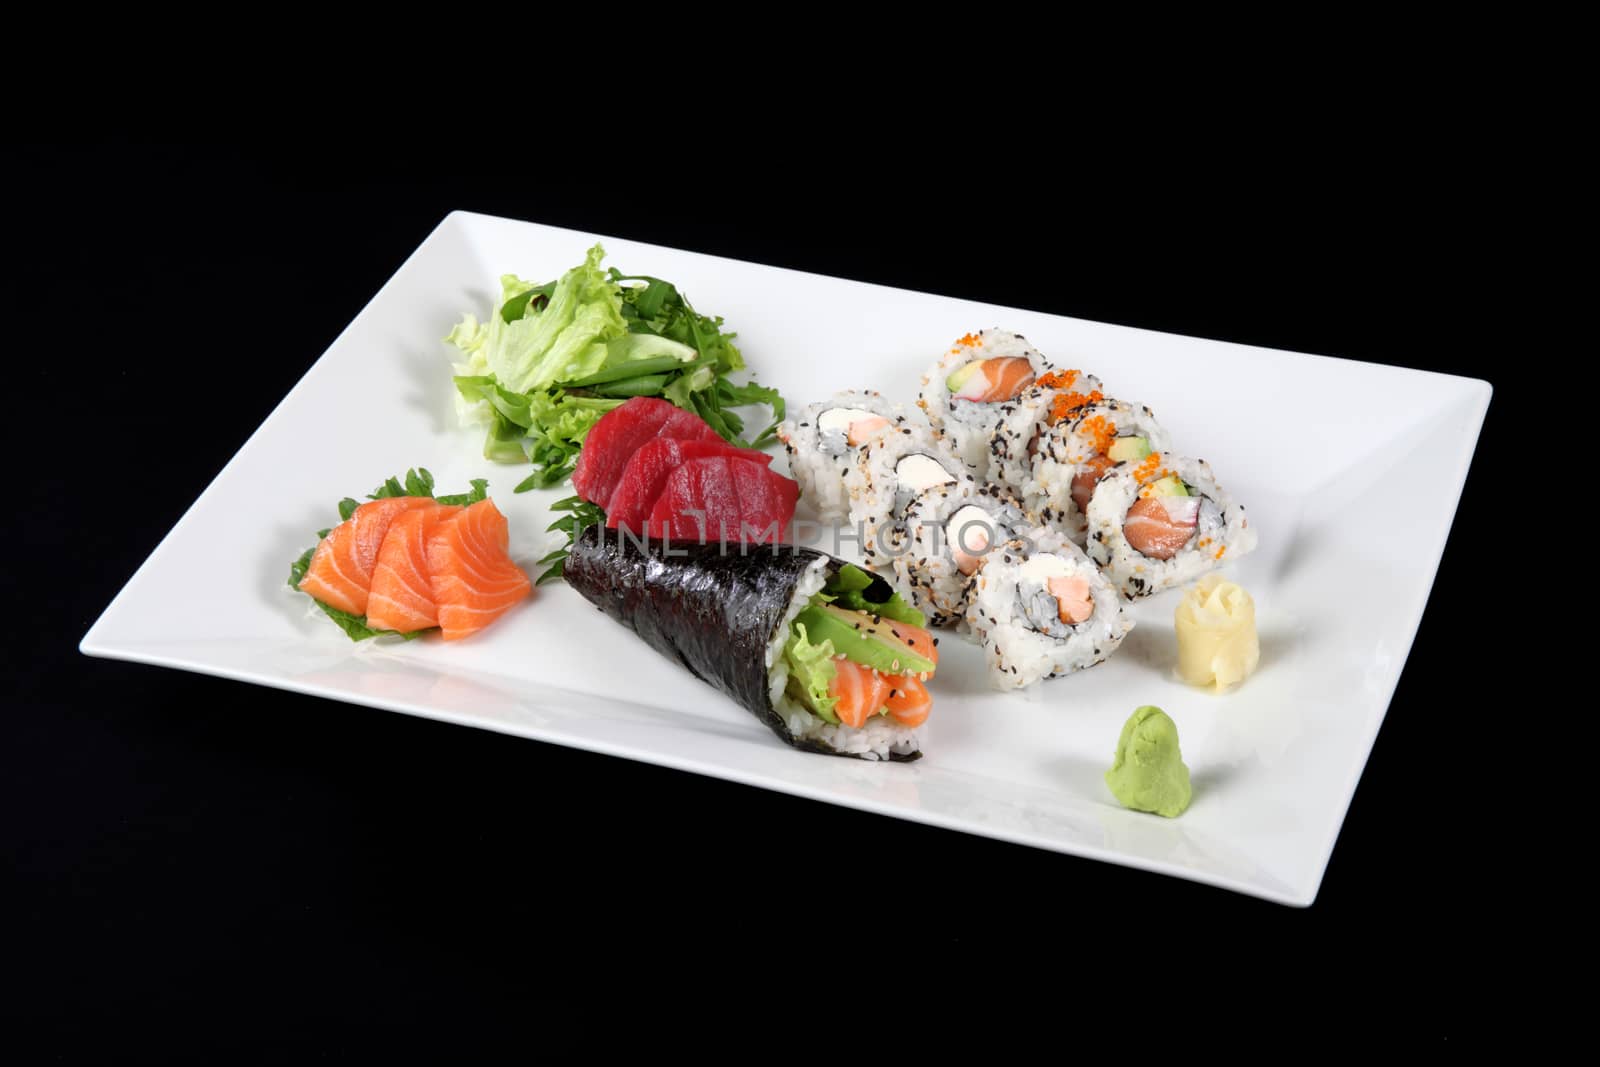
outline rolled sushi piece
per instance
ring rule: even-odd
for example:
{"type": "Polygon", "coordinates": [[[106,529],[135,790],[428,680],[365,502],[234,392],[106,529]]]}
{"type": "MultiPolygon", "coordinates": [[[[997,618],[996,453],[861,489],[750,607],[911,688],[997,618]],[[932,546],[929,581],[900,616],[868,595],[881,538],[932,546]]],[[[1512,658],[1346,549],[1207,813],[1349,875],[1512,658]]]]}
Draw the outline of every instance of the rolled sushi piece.
{"type": "Polygon", "coordinates": [[[874,563],[882,546],[892,541],[891,531],[902,523],[910,503],[929,493],[973,492],[978,486],[969,468],[943,448],[926,425],[908,425],[870,441],[857,451],[856,460],[845,480],[850,509],[850,523],[857,527],[868,563],[874,563]]]}
{"type": "Polygon", "coordinates": [[[1154,452],[1170,452],[1170,437],[1148,407],[1114,399],[1097,398],[1065,413],[1065,417],[1052,423],[1040,437],[1037,450],[1026,470],[1018,492],[1025,511],[1038,521],[1060,530],[1081,547],[1087,545],[1087,507],[1099,480],[1119,463],[1137,465],[1154,452]]]}
{"type": "Polygon", "coordinates": [[[927,615],[931,626],[965,628],[973,581],[987,555],[1030,527],[1015,500],[998,486],[965,483],[950,489],[938,489],[918,497],[907,506],[903,520],[886,537],[887,547],[877,544],[875,560],[887,554],[897,578],[909,590],[913,606],[927,615]]]}
{"type": "Polygon", "coordinates": [[[1088,554],[1127,597],[1138,598],[1187,583],[1205,573],[1256,548],[1257,535],[1245,515],[1245,509],[1220,487],[1204,460],[1153,453],[1138,463],[1119,463],[1098,482],[1088,507],[1088,554]]]}
{"type": "Polygon", "coordinates": [[[819,552],[792,546],[740,547],[713,543],[641,539],[595,524],[580,532],[564,565],[566,583],[661,653],[735,700],[787,743],[805,751],[870,760],[910,761],[921,756],[921,735],[933,701],[925,685],[936,669],[939,652],[922,619],[883,577],[819,552]]]}
{"type": "Polygon", "coordinates": [[[1113,585],[1084,553],[1059,532],[1038,526],[992,553],[977,576],[967,615],[968,625],[984,650],[990,682],[999,690],[1025,688],[1045,678],[1068,674],[1102,662],[1116,649],[1133,626],[1113,585]]]}
{"type": "Polygon", "coordinates": [[[996,428],[1020,394],[1051,368],[1047,360],[1021,335],[997,328],[965,335],[940,356],[922,378],[917,404],[926,414],[934,430],[955,456],[970,466],[981,480],[989,476],[989,444],[996,428]]]}
{"type": "Polygon", "coordinates": [[[920,416],[909,415],[902,404],[888,401],[875,391],[842,391],[830,399],[807,406],[796,417],[781,422],[775,433],[788,451],[791,476],[799,483],[801,493],[822,521],[841,522],[850,518],[850,504],[845,480],[861,447],[889,431],[910,429],[914,433],[930,431],[920,416]]]}
{"type": "Polygon", "coordinates": [[[1034,474],[1045,436],[1057,425],[1071,421],[1080,408],[1104,400],[1103,385],[1096,376],[1074,369],[1047,372],[1023,391],[1001,418],[989,443],[989,478],[1013,491],[1031,513],[1030,501],[1022,499],[1025,487],[1034,474]]]}

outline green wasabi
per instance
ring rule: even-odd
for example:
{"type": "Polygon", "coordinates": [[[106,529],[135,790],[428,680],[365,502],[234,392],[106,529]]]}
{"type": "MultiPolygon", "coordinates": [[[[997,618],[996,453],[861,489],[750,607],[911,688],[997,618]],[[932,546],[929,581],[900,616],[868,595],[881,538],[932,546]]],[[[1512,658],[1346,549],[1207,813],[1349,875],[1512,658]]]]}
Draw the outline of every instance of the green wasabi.
{"type": "Polygon", "coordinates": [[[1178,816],[1189,806],[1192,792],[1189,770],[1182,760],[1177,729],[1172,719],[1156,706],[1144,706],[1137,709],[1123,727],[1112,766],[1105,774],[1106,783],[1119,802],[1130,809],[1155,813],[1169,818],[1178,816]]]}

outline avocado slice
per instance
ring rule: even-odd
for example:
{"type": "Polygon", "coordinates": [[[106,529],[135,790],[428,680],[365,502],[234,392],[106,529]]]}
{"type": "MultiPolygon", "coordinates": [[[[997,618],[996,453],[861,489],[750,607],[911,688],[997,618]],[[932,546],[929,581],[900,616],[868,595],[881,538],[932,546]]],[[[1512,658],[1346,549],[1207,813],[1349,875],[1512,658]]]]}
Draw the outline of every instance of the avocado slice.
{"type": "Polygon", "coordinates": [[[1180,496],[1191,496],[1183,480],[1173,475],[1168,475],[1151,484],[1149,495],[1153,497],[1180,496]]]}
{"type": "Polygon", "coordinates": [[[827,604],[814,604],[802,610],[794,623],[805,626],[812,643],[831,641],[836,652],[861,665],[873,668],[885,674],[926,673],[936,670],[933,662],[917,654],[893,633],[891,620],[827,604]]]}
{"type": "Polygon", "coordinates": [[[946,382],[947,389],[952,393],[958,393],[971,377],[980,367],[983,361],[979,360],[974,360],[963,365],[947,377],[946,382]]]}
{"type": "Polygon", "coordinates": [[[1127,436],[1114,439],[1107,452],[1108,458],[1114,462],[1135,462],[1145,459],[1151,452],[1147,438],[1140,436],[1127,436]]]}

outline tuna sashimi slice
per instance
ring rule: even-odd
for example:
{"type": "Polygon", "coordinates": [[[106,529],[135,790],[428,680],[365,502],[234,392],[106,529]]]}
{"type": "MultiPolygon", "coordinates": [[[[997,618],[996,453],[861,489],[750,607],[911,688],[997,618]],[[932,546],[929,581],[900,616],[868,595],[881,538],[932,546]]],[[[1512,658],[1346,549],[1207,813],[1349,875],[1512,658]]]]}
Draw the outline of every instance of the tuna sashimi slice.
{"type": "Polygon", "coordinates": [[[786,539],[799,495],[798,484],[794,480],[771,471],[768,467],[745,461],[730,462],[729,469],[735,483],[743,518],[741,528],[745,533],[741,539],[762,543],[775,543],[786,539]],[[758,536],[752,536],[750,531],[758,531],[758,536]]]}
{"type": "Polygon", "coordinates": [[[416,508],[399,515],[391,524],[381,546],[375,566],[367,606],[367,625],[372,628],[408,632],[438,626],[437,607],[433,599],[426,550],[427,542],[438,523],[462,511],[460,506],[436,505],[430,508],[416,508]]]}
{"type": "Polygon", "coordinates": [[[641,447],[628,462],[605,508],[608,528],[622,528],[641,534],[671,473],[687,461],[718,455],[749,460],[764,465],[770,463],[770,457],[760,451],[737,448],[719,439],[714,441],[686,441],[660,435],[641,447]]]}
{"type": "Polygon", "coordinates": [[[464,638],[488,625],[533,591],[526,574],[511,561],[508,551],[509,539],[507,521],[491,500],[483,500],[439,522],[426,540],[426,557],[432,595],[444,640],[464,638]]]}
{"type": "Polygon", "coordinates": [[[707,541],[742,541],[754,543],[775,543],[785,538],[798,495],[798,484],[755,461],[724,456],[712,456],[688,461],[671,473],[653,507],[645,530],[650,536],[707,541]]]}
{"type": "Polygon", "coordinates": [[[381,546],[392,522],[403,512],[436,504],[428,497],[396,497],[362,503],[348,520],[331,530],[318,546],[299,589],[334,608],[359,616],[366,614],[374,570],[381,546]]]}
{"type": "Polygon", "coordinates": [[[604,506],[608,503],[630,459],[641,446],[658,436],[689,440],[722,440],[713,429],[696,415],[657,398],[635,397],[607,413],[586,434],[572,478],[577,494],[587,501],[604,506]]]}

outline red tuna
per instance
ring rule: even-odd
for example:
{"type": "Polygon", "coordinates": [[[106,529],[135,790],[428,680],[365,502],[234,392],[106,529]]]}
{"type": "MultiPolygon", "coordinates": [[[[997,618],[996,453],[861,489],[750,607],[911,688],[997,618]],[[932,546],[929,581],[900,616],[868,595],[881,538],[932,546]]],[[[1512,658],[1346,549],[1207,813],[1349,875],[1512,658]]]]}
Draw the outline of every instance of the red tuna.
{"type": "Polygon", "coordinates": [[[798,495],[797,483],[770,470],[766,465],[745,459],[723,456],[710,456],[688,461],[670,473],[649,517],[646,532],[652,536],[711,541],[779,542],[786,536],[798,495]]]}
{"type": "Polygon", "coordinates": [[[671,474],[679,467],[692,460],[719,455],[748,460],[765,465],[770,463],[770,457],[760,451],[737,448],[722,441],[687,441],[658,436],[643,445],[628,461],[606,506],[607,527],[642,532],[671,474]]]}
{"type": "Polygon", "coordinates": [[[577,494],[587,501],[606,507],[631,458],[640,447],[657,436],[686,440],[721,440],[720,436],[698,416],[660,399],[636,396],[602,417],[586,434],[572,478],[577,494]]]}

